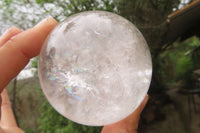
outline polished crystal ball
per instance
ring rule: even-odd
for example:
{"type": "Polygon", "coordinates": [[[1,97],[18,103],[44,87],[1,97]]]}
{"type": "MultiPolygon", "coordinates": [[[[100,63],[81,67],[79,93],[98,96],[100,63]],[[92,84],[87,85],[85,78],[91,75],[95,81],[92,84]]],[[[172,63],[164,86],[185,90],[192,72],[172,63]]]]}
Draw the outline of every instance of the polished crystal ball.
{"type": "Polygon", "coordinates": [[[123,119],[135,111],[143,100],[148,90],[150,84],[152,72],[152,63],[149,49],[144,38],[138,29],[130,22],[124,18],[116,14],[103,11],[87,11],[69,17],[61,23],[50,33],[43,46],[40,54],[39,63],[39,75],[41,86],[46,97],[52,106],[62,115],[71,120],[85,125],[100,126],[114,123],[123,119]]]}

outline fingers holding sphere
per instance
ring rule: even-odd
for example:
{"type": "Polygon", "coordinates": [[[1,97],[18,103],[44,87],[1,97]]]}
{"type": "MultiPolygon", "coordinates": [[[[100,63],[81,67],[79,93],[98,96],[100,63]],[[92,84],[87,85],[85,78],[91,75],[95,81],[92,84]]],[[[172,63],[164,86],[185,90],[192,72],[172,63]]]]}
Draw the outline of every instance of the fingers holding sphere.
{"type": "Polygon", "coordinates": [[[44,41],[53,28],[57,25],[57,21],[55,19],[51,18],[47,18],[41,22],[33,28],[22,32],[12,37],[7,41],[5,43],[1,48],[0,46],[0,62],[1,60],[0,67],[0,93],[10,81],[11,80],[26,66],[29,61],[29,59],[39,54],[41,47],[44,41]]]}

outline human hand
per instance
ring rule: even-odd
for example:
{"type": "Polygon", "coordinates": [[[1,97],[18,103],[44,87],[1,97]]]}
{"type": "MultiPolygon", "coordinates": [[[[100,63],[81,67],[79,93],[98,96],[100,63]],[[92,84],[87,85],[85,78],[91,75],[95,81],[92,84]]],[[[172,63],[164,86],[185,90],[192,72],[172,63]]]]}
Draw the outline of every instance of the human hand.
{"type": "Polygon", "coordinates": [[[0,133],[23,133],[23,131],[17,126],[15,118],[12,111],[7,93],[5,89],[3,90],[8,83],[24,68],[29,61],[29,59],[39,54],[42,45],[45,39],[50,32],[57,24],[57,23],[54,19],[50,18],[44,20],[34,27],[25,31],[21,31],[20,29],[16,28],[12,28],[7,31],[0,39],[0,92],[2,97],[2,101],[0,101],[1,105],[1,117],[2,115],[0,122],[0,133]]]}
{"type": "MultiPolygon", "coordinates": [[[[17,127],[17,125],[11,108],[9,103],[9,99],[7,93],[3,88],[24,68],[31,58],[38,55],[40,51],[42,45],[47,36],[50,32],[57,24],[57,23],[54,19],[50,18],[44,20],[34,27],[25,31],[21,31],[20,29],[16,28],[12,28],[7,31],[0,39],[0,75],[0,92],[2,96],[2,100],[3,100],[1,107],[1,113],[2,115],[0,123],[0,133],[23,133],[23,131],[17,127]]],[[[140,116],[140,114],[148,100],[148,96],[146,96],[144,100],[137,110],[125,119],[121,121],[114,124],[105,126],[102,130],[102,133],[136,133],[137,131],[138,123],[140,116]]]]}
{"type": "Polygon", "coordinates": [[[44,20],[38,24],[33,28],[29,29],[25,31],[21,31],[20,29],[16,28],[12,28],[7,31],[0,39],[0,71],[0,91],[1,93],[4,87],[26,66],[30,59],[31,58],[38,55],[40,51],[42,45],[47,36],[50,32],[57,24],[56,20],[53,19],[53,18],[49,18],[44,20]]]}

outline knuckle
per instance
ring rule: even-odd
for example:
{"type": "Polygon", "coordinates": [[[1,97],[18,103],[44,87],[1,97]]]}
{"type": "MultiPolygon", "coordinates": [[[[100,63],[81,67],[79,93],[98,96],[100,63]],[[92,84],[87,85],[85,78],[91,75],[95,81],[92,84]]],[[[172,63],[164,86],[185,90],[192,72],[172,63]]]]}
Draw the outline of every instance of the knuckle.
{"type": "Polygon", "coordinates": [[[8,45],[15,43],[16,41],[16,37],[14,36],[10,38],[7,42],[7,44],[10,44],[8,45]]]}
{"type": "Polygon", "coordinates": [[[8,102],[3,102],[1,106],[1,108],[11,108],[10,103],[8,102]]]}
{"type": "Polygon", "coordinates": [[[13,35],[22,31],[18,28],[16,27],[12,27],[8,29],[6,33],[10,35],[13,35]]]}

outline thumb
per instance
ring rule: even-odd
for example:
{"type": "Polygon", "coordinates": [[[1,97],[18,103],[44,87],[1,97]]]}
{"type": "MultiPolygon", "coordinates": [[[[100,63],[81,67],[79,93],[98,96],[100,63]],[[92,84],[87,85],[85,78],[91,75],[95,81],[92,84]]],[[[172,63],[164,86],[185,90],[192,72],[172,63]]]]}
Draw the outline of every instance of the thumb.
{"type": "Polygon", "coordinates": [[[10,102],[9,97],[5,88],[1,94],[2,98],[1,113],[2,117],[1,115],[1,123],[2,125],[10,127],[10,126],[15,127],[17,127],[17,125],[14,114],[13,113],[10,102]]]}
{"type": "Polygon", "coordinates": [[[139,123],[140,115],[146,104],[148,100],[148,96],[147,94],[140,106],[131,114],[126,118],[116,123],[110,125],[104,126],[101,133],[137,133],[138,123],[139,123]]]}

